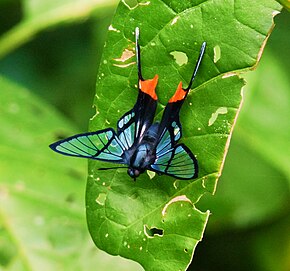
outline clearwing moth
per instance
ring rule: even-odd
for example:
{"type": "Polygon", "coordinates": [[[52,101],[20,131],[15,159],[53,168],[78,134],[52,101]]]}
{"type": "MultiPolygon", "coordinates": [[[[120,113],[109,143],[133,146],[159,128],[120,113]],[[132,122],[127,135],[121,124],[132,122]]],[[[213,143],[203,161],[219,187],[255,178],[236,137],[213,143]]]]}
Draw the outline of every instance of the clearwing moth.
{"type": "Polygon", "coordinates": [[[175,93],[168,102],[165,108],[160,122],[153,123],[154,118],[157,105],[157,96],[155,90],[158,80],[158,74],[152,79],[145,80],[142,75],[141,68],[141,61],[139,39],[139,28],[137,27],[135,31],[136,39],[136,53],[138,73],[139,89],[137,100],[133,108],[122,116],[117,123],[117,132],[112,128],[107,128],[102,130],[75,135],[65,139],[56,142],[50,145],[51,149],[61,154],[78,157],[92,159],[126,165],[99,169],[103,170],[126,167],[129,176],[136,180],[137,177],[146,170],[150,170],[160,174],[165,174],[178,179],[190,179],[197,178],[198,174],[198,165],[197,160],[187,146],[178,142],[182,136],[182,129],[179,117],[179,113],[186,97],[190,90],[203,57],[207,45],[204,41],[201,47],[200,52],[189,84],[187,88],[182,88],[182,82],[180,82],[175,93]]]}

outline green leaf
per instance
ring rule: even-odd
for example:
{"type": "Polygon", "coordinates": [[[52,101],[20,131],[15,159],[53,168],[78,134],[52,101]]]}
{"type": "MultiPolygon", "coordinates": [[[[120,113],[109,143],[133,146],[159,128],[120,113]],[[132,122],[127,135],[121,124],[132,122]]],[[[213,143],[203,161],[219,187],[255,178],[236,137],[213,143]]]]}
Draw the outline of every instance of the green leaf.
{"type": "Polygon", "coordinates": [[[100,16],[108,13],[116,4],[116,0],[70,0],[60,1],[56,0],[48,1],[43,1],[23,0],[23,18],[20,22],[1,37],[0,44],[0,59],[33,38],[38,33],[59,24],[67,23],[75,21],[83,20],[89,17],[91,14],[96,13],[100,16]]]}
{"type": "Polygon", "coordinates": [[[100,172],[96,169],[104,165],[99,162],[90,161],[87,191],[87,216],[90,233],[97,246],[113,255],[120,255],[138,262],[147,270],[185,270],[192,258],[195,246],[201,240],[209,212],[202,213],[194,206],[205,192],[214,193],[228,147],[229,141],[241,100],[241,89],[244,84],[235,74],[256,66],[272,26],[272,18],[280,7],[275,1],[269,0],[257,3],[252,1],[187,1],[159,0],[138,2],[122,0],[110,27],[97,82],[97,91],[95,101],[96,113],[90,124],[90,130],[95,131],[107,127],[116,127],[117,120],[134,105],[137,95],[137,70],[135,66],[135,58],[122,59],[123,53],[130,51],[134,57],[134,28],[139,25],[141,35],[140,39],[142,59],[143,76],[148,79],[158,73],[159,79],[157,90],[160,103],[157,116],[160,120],[161,110],[172,95],[180,81],[187,85],[193,70],[202,42],[207,41],[206,54],[191,92],[185,102],[180,115],[183,131],[183,141],[198,158],[200,171],[198,180],[178,181],[166,176],[157,176],[152,179],[145,173],[134,184],[124,170],[100,172]],[[180,62],[175,56],[177,51],[187,55],[187,61],[180,62]],[[99,195],[106,196],[101,205],[98,200],[99,195]]]}
{"type": "Polygon", "coordinates": [[[117,270],[139,270],[137,265],[117,258],[108,260],[108,256],[94,248],[87,232],[84,210],[84,191],[86,168],[86,161],[75,159],[65,159],[50,150],[48,145],[59,137],[64,137],[77,132],[70,124],[59,116],[52,108],[23,88],[0,76],[1,101],[0,114],[1,127],[0,132],[0,154],[2,158],[0,164],[0,270],[22,270],[92,270],[96,265],[102,270],[114,270],[113,266],[122,266],[117,270]]]}

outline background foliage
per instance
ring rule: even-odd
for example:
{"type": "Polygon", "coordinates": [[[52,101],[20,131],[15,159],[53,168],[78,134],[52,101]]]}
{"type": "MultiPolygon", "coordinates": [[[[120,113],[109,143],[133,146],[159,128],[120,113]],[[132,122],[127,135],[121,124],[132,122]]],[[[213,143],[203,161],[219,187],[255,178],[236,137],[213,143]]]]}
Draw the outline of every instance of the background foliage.
{"type": "MultiPolygon", "coordinates": [[[[81,10],[78,1],[39,1],[1,0],[0,5],[0,74],[0,119],[1,123],[0,168],[0,270],[89,270],[97,266],[99,270],[141,270],[137,264],[104,254],[94,247],[87,232],[84,214],[84,196],[86,173],[86,162],[56,156],[46,146],[57,138],[86,130],[87,121],[94,113],[91,107],[99,58],[101,54],[107,28],[114,10],[115,1],[81,1],[85,4],[81,10]],[[60,173],[63,177],[59,183],[60,173]]],[[[197,248],[191,270],[289,270],[290,247],[289,232],[290,211],[289,206],[289,101],[289,60],[286,56],[289,51],[289,14],[285,11],[276,18],[276,26],[257,70],[248,74],[244,104],[234,134],[222,177],[215,196],[206,195],[197,207],[204,210],[210,209],[212,213],[204,239],[197,248]]]]}

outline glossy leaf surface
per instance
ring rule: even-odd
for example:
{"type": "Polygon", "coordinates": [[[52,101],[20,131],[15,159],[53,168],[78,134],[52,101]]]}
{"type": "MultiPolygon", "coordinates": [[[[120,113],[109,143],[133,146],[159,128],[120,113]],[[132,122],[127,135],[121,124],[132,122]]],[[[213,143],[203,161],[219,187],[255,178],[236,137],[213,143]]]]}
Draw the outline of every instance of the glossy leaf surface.
{"type": "Polygon", "coordinates": [[[87,190],[87,216],[90,232],[97,246],[111,254],[118,255],[138,261],[146,270],[185,270],[191,260],[195,246],[202,237],[209,212],[202,213],[195,208],[195,204],[205,192],[214,193],[217,181],[220,175],[233,127],[242,99],[241,92],[244,82],[236,74],[255,66],[260,58],[267,37],[272,27],[272,17],[280,7],[275,1],[254,2],[250,1],[154,1],[121,1],[110,28],[98,76],[95,102],[96,112],[90,123],[90,130],[94,131],[107,127],[116,127],[117,120],[134,105],[137,94],[137,70],[135,66],[134,29],[139,26],[141,34],[140,38],[142,59],[143,76],[148,79],[158,74],[160,79],[157,88],[160,105],[157,116],[159,120],[161,111],[181,80],[187,86],[202,42],[207,41],[206,53],[191,92],[185,102],[180,115],[183,131],[182,142],[186,144],[196,156],[199,162],[199,178],[191,181],[178,181],[166,176],[156,176],[150,180],[149,175],[144,174],[134,183],[124,170],[100,172],[96,169],[108,165],[90,160],[87,190]],[[182,54],[182,61],[178,59],[182,54]]]}

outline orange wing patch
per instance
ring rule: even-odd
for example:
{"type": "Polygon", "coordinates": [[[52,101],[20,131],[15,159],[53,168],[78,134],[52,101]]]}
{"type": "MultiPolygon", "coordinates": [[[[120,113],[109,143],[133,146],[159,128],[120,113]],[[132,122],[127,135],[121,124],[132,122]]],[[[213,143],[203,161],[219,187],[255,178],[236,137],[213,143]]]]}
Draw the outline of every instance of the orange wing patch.
{"type": "Polygon", "coordinates": [[[169,103],[173,103],[184,99],[187,93],[187,91],[185,91],[182,87],[182,82],[180,82],[174,95],[173,95],[169,101],[169,103]]]}
{"type": "Polygon", "coordinates": [[[143,80],[139,80],[139,89],[143,92],[147,94],[152,98],[155,100],[157,100],[157,96],[155,90],[155,89],[157,85],[158,79],[158,75],[154,75],[156,76],[152,79],[148,80],[141,81],[143,80]]]}

